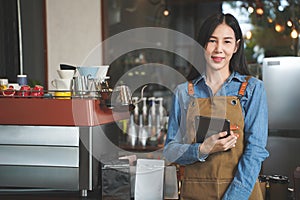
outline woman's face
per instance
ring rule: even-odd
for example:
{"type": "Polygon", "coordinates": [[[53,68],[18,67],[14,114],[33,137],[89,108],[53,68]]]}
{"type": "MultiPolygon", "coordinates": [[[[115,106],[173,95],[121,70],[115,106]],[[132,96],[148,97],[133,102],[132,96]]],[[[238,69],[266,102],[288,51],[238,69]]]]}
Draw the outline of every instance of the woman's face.
{"type": "Polygon", "coordinates": [[[225,23],[221,23],[223,24],[218,25],[210,37],[205,49],[205,54],[207,66],[206,65],[207,71],[217,71],[227,73],[229,73],[229,66],[230,60],[235,52],[237,51],[239,43],[239,41],[236,41],[235,35],[233,29],[225,23]]]}

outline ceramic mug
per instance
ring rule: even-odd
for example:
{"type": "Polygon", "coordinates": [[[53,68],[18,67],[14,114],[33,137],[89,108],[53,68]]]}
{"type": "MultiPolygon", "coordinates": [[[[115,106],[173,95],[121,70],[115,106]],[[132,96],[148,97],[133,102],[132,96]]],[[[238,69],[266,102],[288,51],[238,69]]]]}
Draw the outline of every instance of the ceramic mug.
{"type": "Polygon", "coordinates": [[[57,69],[57,72],[60,78],[63,79],[72,79],[75,74],[75,70],[63,70],[59,69],[58,71],[57,69]]]}
{"type": "Polygon", "coordinates": [[[72,79],[55,79],[51,81],[52,86],[58,90],[71,90],[72,83],[72,79]]]}

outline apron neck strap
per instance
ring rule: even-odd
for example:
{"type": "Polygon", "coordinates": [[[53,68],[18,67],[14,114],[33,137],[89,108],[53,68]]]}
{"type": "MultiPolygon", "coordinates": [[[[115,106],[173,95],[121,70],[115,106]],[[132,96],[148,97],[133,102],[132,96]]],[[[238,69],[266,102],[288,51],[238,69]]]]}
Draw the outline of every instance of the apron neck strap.
{"type": "Polygon", "coordinates": [[[238,93],[238,97],[240,100],[242,96],[244,96],[246,88],[248,84],[248,80],[252,77],[251,76],[247,76],[245,79],[245,80],[241,85],[238,93]]]}
{"type": "MultiPolygon", "coordinates": [[[[252,77],[251,76],[247,76],[245,79],[245,81],[241,84],[238,94],[239,99],[243,96],[244,96],[246,88],[248,84],[248,80],[252,77]]],[[[188,94],[191,96],[195,95],[194,94],[194,86],[191,80],[190,82],[189,80],[188,85],[188,94]]]]}

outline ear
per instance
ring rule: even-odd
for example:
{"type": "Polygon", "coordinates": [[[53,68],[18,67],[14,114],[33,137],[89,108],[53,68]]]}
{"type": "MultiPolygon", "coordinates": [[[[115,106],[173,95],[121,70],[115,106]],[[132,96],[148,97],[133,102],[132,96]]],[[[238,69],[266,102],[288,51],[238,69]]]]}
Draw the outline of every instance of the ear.
{"type": "Polygon", "coordinates": [[[234,48],[234,53],[236,53],[240,45],[240,39],[236,41],[235,50],[234,48]]]}

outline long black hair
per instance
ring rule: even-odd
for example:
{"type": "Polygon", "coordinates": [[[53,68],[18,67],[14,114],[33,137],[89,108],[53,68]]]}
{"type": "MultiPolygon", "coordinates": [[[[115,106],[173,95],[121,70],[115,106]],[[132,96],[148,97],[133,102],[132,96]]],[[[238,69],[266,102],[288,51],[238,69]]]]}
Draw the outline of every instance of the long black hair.
{"type": "MultiPolygon", "coordinates": [[[[207,18],[203,23],[198,33],[197,42],[204,48],[205,48],[210,38],[217,26],[223,23],[224,22],[229,26],[231,27],[234,32],[236,40],[237,42],[239,39],[239,45],[237,51],[233,55],[230,61],[230,64],[229,69],[231,72],[235,71],[241,73],[239,74],[248,75],[250,74],[247,65],[246,58],[244,52],[244,41],[241,29],[239,24],[237,20],[234,16],[230,14],[217,13],[207,18]]],[[[191,76],[189,77],[194,77],[195,73],[194,75],[190,74],[191,76]]]]}

